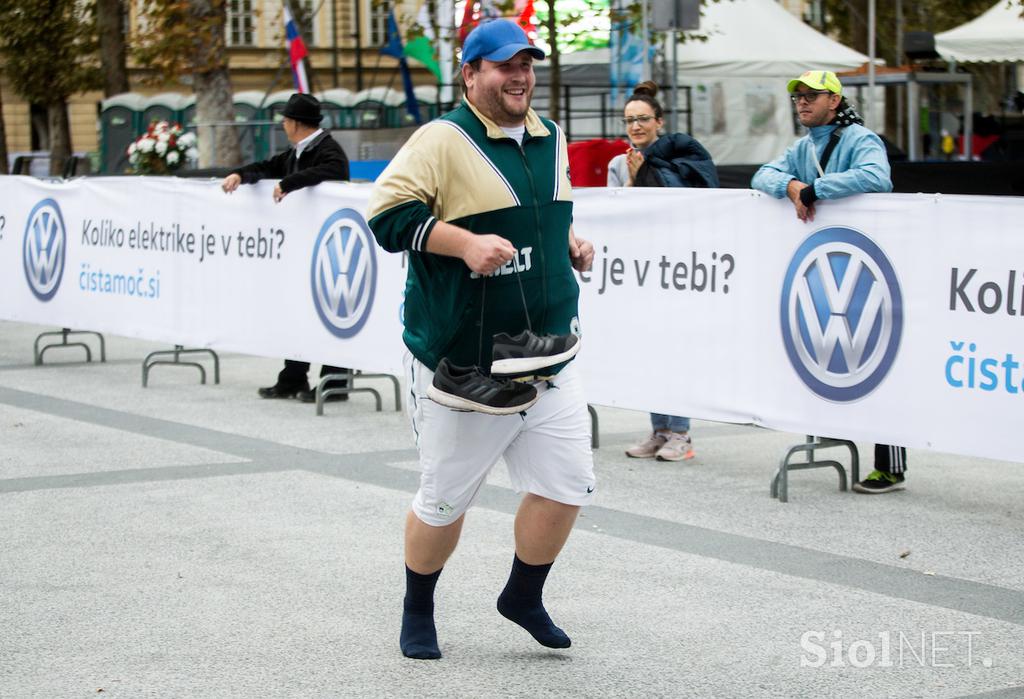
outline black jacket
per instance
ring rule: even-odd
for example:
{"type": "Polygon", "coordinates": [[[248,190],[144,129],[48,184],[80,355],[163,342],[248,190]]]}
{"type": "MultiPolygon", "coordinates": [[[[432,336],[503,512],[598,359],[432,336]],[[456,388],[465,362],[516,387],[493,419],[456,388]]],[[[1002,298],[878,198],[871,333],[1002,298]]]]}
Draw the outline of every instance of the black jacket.
{"type": "Polygon", "coordinates": [[[695,139],[685,133],[665,134],[643,151],[645,161],[636,175],[635,186],[656,187],[706,187],[717,188],[719,184],[717,170],[708,151],[695,139]]]}
{"type": "Polygon", "coordinates": [[[327,180],[349,180],[349,161],[341,146],[325,131],[304,149],[296,167],[294,146],[267,160],[250,164],[233,171],[240,176],[243,184],[251,184],[266,178],[280,179],[281,190],[286,193],[317,184],[327,180]]]}

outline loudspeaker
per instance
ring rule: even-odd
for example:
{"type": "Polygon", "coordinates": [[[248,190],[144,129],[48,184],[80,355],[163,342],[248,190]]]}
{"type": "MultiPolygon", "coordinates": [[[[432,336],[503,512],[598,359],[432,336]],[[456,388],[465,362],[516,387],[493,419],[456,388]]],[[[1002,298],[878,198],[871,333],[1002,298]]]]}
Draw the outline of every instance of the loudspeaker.
{"type": "Polygon", "coordinates": [[[652,28],[656,31],[681,31],[700,30],[700,0],[652,0],[650,4],[650,18],[652,28]]]}
{"type": "Polygon", "coordinates": [[[926,31],[909,31],[904,33],[904,52],[910,61],[917,60],[932,59],[940,57],[935,48],[934,34],[926,31]]]}

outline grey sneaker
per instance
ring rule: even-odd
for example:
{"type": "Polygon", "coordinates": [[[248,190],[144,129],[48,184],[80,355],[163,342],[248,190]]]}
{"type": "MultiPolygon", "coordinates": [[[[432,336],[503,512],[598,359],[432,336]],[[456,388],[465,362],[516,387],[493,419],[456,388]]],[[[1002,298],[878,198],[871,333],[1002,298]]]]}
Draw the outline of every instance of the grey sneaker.
{"type": "Polygon", "coordinates": [[[694,458],[695,453],[692,447],[692,441],[687,433],[680,433],[672,432],[662,447],[657,451],[656,456],[657,460],[675,462],[694,458]]]}
{"type": "Polygon", "coordinates": [[[625,451],[626,455],[633,458],[654,458],[657,453],[668,440],[668,433],[654,432],[644,440],[636,444],[625,451]]]}

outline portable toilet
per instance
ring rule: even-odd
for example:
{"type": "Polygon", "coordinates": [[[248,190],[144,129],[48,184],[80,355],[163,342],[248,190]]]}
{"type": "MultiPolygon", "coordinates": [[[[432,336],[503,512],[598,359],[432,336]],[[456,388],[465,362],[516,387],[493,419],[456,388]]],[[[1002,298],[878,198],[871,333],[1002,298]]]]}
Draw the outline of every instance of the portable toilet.
{"type": "MultiPolygon", "coordinates": [[[[424,123],[436,118],[440,115],[440,111],[438,101],[438,90],[437,86],[431,85],[422,85],[414,87],[414,93],[416,97],[421,117],[424,123]]],[[[403,112],[410,121],[411,119],[407,112],[403,112]]]]}
{"type": "Polygon", "coordinates": [[[355,103],[355,92],[342,88],[334,88],[325,91],[318,96],[321,102],[325,118],[322,126],[327,129],[339,129],[352,128],[354,123],[352,108],[355,103]]]}
{"type": "Polygon", "coordinates": [[[238,92],[233,95],[234,119],[236,123],[243,162],[250,162],[262,160],[268,158],[267,147],[267,137],[269,129],[267,124],[252,123],[266,121],[264,103],[266,93],[262,91],[251,90],[238,92]]]}
{"type": "Polygon", "coordinates": [[[128,168],[127,148],[135,139],[140,130],[144,97],[138,93],[129,92],[112,96],[102,101],[100,118],[101,132],[101,153],[100,172],[106,174],[121,174],[128,168]]]}
{"type": "Polygon", "coordinates": [[[143,102],[141,128],[146,129],[153,122],[163,121],[180,123],[182,110],[186,99],[183,94],[168,92],[155,95],[148,98],[143,102]]]}
{"type": "Polygon", "coordinates": [[[395,107],[404,104],[404,96],[388,87],[371,87],[355,94],[353,109],[354,127],[360,129],[372,129],[389,127],[398,125],[399,120],[396,116],[395,107]]]}

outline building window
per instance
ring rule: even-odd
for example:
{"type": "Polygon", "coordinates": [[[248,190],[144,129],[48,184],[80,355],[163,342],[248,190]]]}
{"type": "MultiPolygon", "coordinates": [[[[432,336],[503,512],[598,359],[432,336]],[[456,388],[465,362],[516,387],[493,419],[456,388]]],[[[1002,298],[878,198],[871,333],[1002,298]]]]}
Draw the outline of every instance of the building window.
{"type": "Polygon", "coordinates": [[[390,2],[387,0],[370,0],[369,4],[370,6],[369,19],[370,30],[369,34],[370,46],[377,47],[383,46],[388,42],[387,29],[387,20],[390,10],[390,2]]]}
{"type": "Polygon", "coordinates": [[[254,46],[254,29],[253,0],[228,0],[227,9],[228,46],[254,46]]]}

